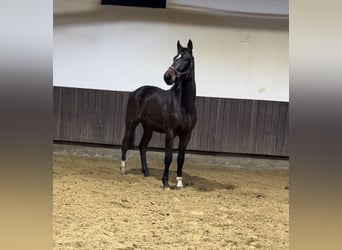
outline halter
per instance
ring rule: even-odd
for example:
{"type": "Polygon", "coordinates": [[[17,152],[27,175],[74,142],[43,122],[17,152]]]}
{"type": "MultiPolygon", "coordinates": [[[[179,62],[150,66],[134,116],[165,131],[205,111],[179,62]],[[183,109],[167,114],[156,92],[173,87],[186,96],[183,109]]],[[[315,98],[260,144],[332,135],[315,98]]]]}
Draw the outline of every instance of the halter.
{"type": "Polygon", "coordinates": [[[173,66],[170,66],[169,69],[173,70],[176,74],[176,75],[179,79],[181,76],[186,74],[190,72],[190,71],[193,66],[193,62],[191,60],[191,63],[189,67],[186,71],[182,72],[177,71],[173,66]]]}

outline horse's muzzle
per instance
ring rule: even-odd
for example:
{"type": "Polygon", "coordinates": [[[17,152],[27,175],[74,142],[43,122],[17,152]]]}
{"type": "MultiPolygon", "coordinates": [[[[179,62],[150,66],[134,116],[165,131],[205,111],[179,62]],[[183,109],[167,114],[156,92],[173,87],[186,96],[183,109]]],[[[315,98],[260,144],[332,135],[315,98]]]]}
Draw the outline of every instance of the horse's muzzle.
{"type": "Polygon", "coordinates": [[[170,68],[165,72],[164,77],[164,81],[167,83],[165,84],[172,85],[176,80],[176,71],[174,69],[170,68]]]}

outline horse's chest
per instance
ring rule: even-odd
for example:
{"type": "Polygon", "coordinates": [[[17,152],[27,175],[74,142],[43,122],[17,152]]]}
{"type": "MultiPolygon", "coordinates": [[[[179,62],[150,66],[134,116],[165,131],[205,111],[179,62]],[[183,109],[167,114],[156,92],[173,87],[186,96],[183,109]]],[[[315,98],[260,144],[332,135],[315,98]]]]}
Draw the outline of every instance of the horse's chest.
{"type": "Polygon", "coordinates": [[[186,133],[192,129],[193,127],[193,120],[191,115],[178,115],[174,117],[174,122],[173,122],[175,126],[176,130],[178,134],[186,133]]]}

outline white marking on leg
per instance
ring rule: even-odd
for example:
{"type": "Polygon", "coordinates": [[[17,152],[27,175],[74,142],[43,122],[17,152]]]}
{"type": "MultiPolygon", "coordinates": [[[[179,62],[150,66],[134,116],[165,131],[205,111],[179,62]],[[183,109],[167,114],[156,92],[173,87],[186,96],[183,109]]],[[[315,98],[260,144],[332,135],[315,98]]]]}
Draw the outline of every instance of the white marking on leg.
{"type": "Polygon", "coordinates": [[[125,161],[121,161],[120,170],[121,174],[125,174],[126,173],[125,166],[125,161]]]}
{"type": "Polygon", "coordinates": [[[177,181],[176,185],[176,188],[183,188],[182,177],[176,177],[176,183],[177,181]]]}

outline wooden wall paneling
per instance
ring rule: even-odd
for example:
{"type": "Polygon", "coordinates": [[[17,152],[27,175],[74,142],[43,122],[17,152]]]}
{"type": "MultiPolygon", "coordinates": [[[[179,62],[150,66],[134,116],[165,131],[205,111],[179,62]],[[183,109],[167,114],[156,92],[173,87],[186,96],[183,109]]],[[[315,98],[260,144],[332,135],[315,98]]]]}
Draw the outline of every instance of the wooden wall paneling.
{"type": "Polygon", "coordinates": [[[195,147],[199,142],[199,134],[198,125],[200,117],[199,118],[199,113],[201,113],[201,107],[199,103],[199,99],[197,96],[195,100],[195,104],[197,115],[197,121],[195,126],[193,130],[192,131],[191,138],[188,145],[188,149],[194,149],[195,147]]]}
{"type": "Polygon", "coordinates": [[[72,123],[73,131],[71,132],[71,136],[72,140],[77,142],[88,141],[89,136],[88,117],[86,114],[88,114],[89,110],[89,91],[85,91],[82,89],[77,89],[74,91],[75,97],[72,103],[73,116],[72,117],[72,123]]]}
{"type": "Polygon", "coordinates": [[[61,121],[61,99],[62,95],[61,93],[62,89],[58,88],[53,88],[53,110],[54,114],[53,121],[54,121],[53,128],[54,129],[53,138],[58,138],[60,137],[61,121]]]}
{"type": "MultiPolygon", "coordinates": [[[[288,156],[289,106],[287,102],[278,102],[221,98],[196,97],[196,106],[198,119],[188,146],[188,150],[234,153],[240,153],[269,155],[288,156]]],[[[129,93],[127,92],[54,87],[53,91],[54,113],[54,140],[61,141],[66,141],[120,145],[124,134],[126,109],[129,93]]],[[[149,147],[164,148],[165,135],[155,132],[149,147]]],[[[141,125],[136,128],[135,145],[138,146],[143,132],[141,125]]],[[[174,149],[178,148],[178,140],[175,140],[174,149]]]]}
{"type": "Polygon", "coordinates": [[[281,103],[279,109],[279,118],[277,130],[278,131],[277,136],[278,140],[277,141],[277,152],[278,152],[284,155],[288,155],[288,142],[289,122],[289,112],[288,104],[286,103],[281,103]]]}
{"type": "Polygon", "coordinates": [[[244,126],[245,106],[246,102],[243,100],[239,100],[238,103],[236,120],[236,124],[235,141],[235,151],[238,151],[247,152],[247,149],[244,147],[243,146],[245,138],[244,133],[243,135],[244,130],[244,126]]]}
{"type": "Polygon", "coordinates": [[[200,150],[207,151],[208,149],[208,144],[209,128],[209,116],[211,101],[209,98],[201,98],[201,100],[203,107],[202,113],[200,114],[202,117],[200,125],[201,125],[200,132],[200,145],[198,145],[198,147],[200,150]]]}
{"type": "Polygon", "coordinates": [[[120,135],[115,141],[117,145],[121,145],[123,137],[124,137],[125,128],[126,110],[127,105],[129,96],[129,93],[125,92],[119,92],[119,93],[122,97],[122,103],[121,110],[119,110],[119,114],[121,115],[114,116],[114,121],[119,122],[121,126],[120,129],[114,127],[115,134],[116,133],[120,134],[120,135]]]}
{"type": "Polygon", "coordinates": [[[76,106],[75,102],[77,101],[77,92],[75,91],[63,91],[63,94],[65,98],[65,102],[63,103],[62,110],[63,108],[62,116],[62,120],[65,125],[66,129],[66,134],[64,134],[64,138],[74,140],[78,139],[74,137],[74,130],[77,128],[76,123],[75,114],[76,110],[76,106]],[[71,105],[70,107],[67,105],[71,105]]]}
{"type": "Polygon", "coordinates": [[[215,128],[216,126],[215,133],[214,142],[215,142],[212,150],[218,152],[222,151],[221,145],[223,130],[224,123],[223,125],[224,111],[224,99],[220,98],[217,98],[217,107],[215,117],[215,128]]]}
{"type": "Polygon", "coordinates": [[[276,153],[278,149],[277,146],[277,139],[278,141],[277,131],[279,116],[279,103],[271,103],[272,105],[272,115],[270,123],[271,125],[271,129],[270,133],[272,146],[272,154],[276,153]]]}
{"type": "Polygon", "coordinates": [[[263,146],[265,145],[262,145],[263,141],[264,133],[263,135],[264,129],[264,124],[266,112],[266,103],[263,101],[259,102],[259,103],[256,128],[256,144],[255,151],[257,154],[261,154],[265,151],[263,151],[263,146]]]}
{"type": "Polygon", "coordinates": [[[241,117],[242,121],[240,136],[241,140],[240,147],[246,151],[247,152],[253,152],[253,140],[250,134],[250,130],[252,125],[252,113],[253,101],[251,100],[245,100],[244,103],[244,110],[242,118],[241,117]]]}
{"type": "Polygon", "coordinates": [[[114,107],[114,102],[113,93],[108,91],[103,91],[102,97],[101,108],[101,120],[100,122],[103,130],[104,142],[106,144],[113,144],[114,142],[114,119],[115,119],[113,107],[114,107]]]}
{"type": "Polygon", "coordinates": [[[239,100],[237,99],[231,99],[231,107],[229,117],[229,131],[228,135],[227,146],[226,150],[229,152],[231,152],[235,153],[239,151],[237,147],[237,143],[236,143],[238,131],[238,122],[239,100]]]}
{"type": "Polygon", "coordinates": [[[222,130],[220,146],[222,152],[228,151],[229,143],[229,135],[231,127],[230,126],[230,120],[231,106],[231,101],[227,99],[223,99],[223,109],[222,116],[223,114],[222,121],[222,130]]]}
{"type": "Polygon", "coordinates": [[[271,135],[272,131],[272,122],[271,124],[272,118],[272,110],[273,106],[272,102],[265,102],[265,118],[263,124],[263,131],[261,132],[263,135],[262,139],[263,141],[261,142],[263,146],[263,151],[267,154],[272,154],[273,148],[274,148],[271,135]]]}
{"type": "Polygon", "coordinates": [[[210,108],[209,112],[207,116],[209,121],[208,122],[208,126],[207,135],[208,139],[206,151],[214,151],[215,145],[215,136],[217,132],[217,125],[216,121],[218,102],[218,98],[210,98],[210,108]]]}
{"type": "Polygon", "coordinates": [[[259,102],[255,100],[252,101],[251,114],[251,118],[250,123],[251,125],[249,131],[250,145],[249,150],[250,148],[250,152],[256,152],[257,145],[257,126],[258,122],[259,106],[259,102]]]}

